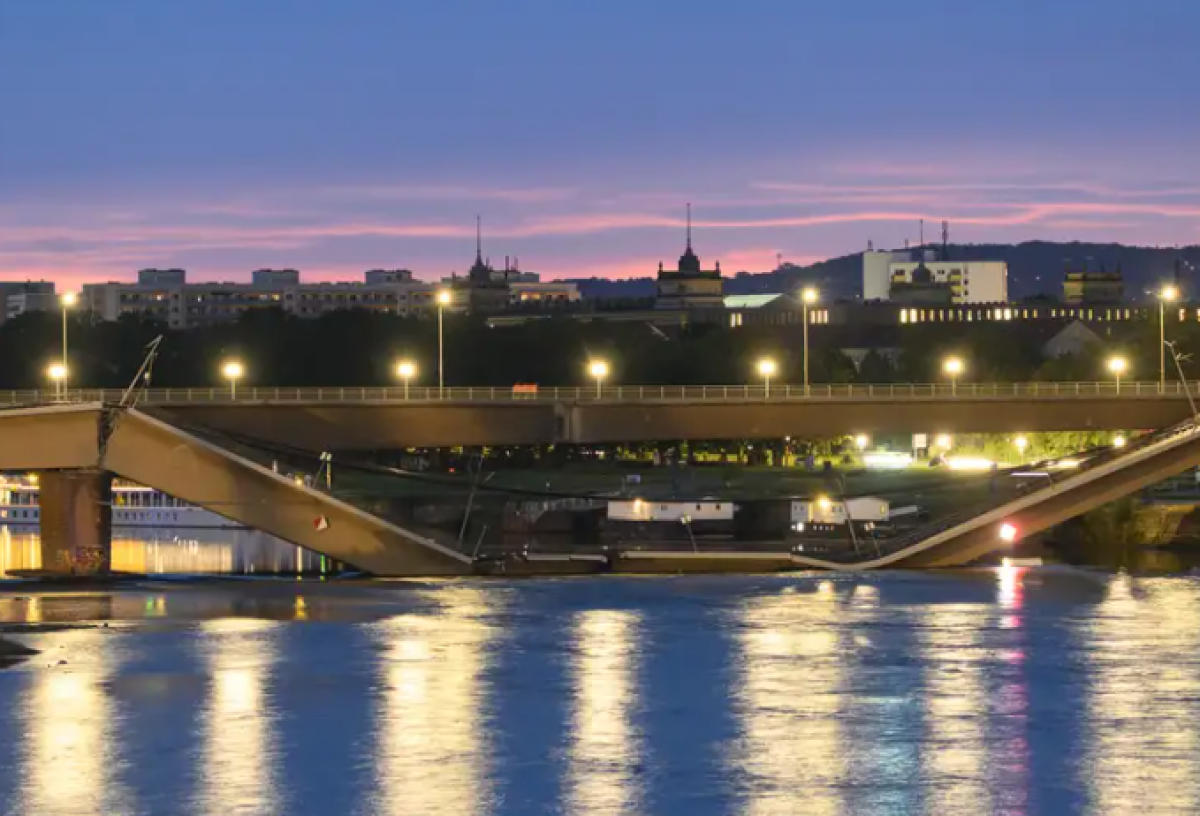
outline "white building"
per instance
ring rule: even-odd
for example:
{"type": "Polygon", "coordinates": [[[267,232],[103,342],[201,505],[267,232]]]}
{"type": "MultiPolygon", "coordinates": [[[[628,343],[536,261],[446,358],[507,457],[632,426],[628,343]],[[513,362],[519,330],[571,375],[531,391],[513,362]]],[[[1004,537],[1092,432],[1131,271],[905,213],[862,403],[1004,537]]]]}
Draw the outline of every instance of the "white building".
{"type": "Polygon", "coordinates": [[[892,278],[891,267],[892,263],[903,263],[911,260],[911,252],[893,252],[869,250],[863,253],[863,301],[888,300],[892,278]]]}
{"type": "Polygon", "coordinates": [[[61,305],[56,293],[54,283],[46,281],[36,281],[14,282],[0,282],[0,323],[28,312],[57,310],[61,305]]]}
{"type": "Polygon", "coordinates": [[[925,250],[923,259],[915,252],[886,252],[870,251],[863,254],[863,300],[892,300],[892,284],[906,284],[923,283],[950,287],[952,304],[1006,303],[1008,299],[1008,266],[1004,261],[939,260],[935,251],[925,250]]]}

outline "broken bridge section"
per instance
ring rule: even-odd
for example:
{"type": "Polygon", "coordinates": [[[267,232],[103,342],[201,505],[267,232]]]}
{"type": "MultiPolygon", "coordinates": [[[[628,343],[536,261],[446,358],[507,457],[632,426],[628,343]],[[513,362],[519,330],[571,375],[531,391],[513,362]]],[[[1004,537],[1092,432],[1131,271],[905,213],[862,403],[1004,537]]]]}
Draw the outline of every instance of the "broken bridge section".
{"type": "Polygon", "coordinates": [[[134,409],[124,409],[95,404],[30,408],[0,412],[0,470],[37,472],[51,483],[50,505],[43,510],[43,563],[47,569],[83,574],[107,570],[112,508],[103,501],[103,480],[110,475],[142,484],[367,572],[382,576],[439,576],[469,574],[471,559],[443,542],[388,522],[317,490],[309,488],[228,450],[134,409]],[[80,541],[86,551],[60,558],[60,552],[73,553],[80,541]],[[97,512],[83,512],[88,508],[108,508],[97,512]]]}

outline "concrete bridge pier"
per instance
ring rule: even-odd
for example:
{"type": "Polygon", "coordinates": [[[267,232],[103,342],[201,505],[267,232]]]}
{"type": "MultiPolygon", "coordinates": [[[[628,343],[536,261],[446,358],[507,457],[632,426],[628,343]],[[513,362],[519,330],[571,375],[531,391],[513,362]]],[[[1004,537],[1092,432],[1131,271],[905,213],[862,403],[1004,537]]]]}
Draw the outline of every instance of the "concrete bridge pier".
{"type": "Polygon", "coordinates": [[[44,573],[56,575],[98,575],[110,572],[112,551],[112,474],[100,469],[43,471],[38,474],[40,488],[41,562],[44,573]]]}

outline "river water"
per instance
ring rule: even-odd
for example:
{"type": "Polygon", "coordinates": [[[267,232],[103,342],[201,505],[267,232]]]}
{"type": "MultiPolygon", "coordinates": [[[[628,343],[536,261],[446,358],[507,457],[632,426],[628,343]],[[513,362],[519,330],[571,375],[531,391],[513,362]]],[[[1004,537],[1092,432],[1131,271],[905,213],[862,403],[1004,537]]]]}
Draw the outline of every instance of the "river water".
{"type": "Polygon", "coordinates": [[[9,814],[656,814],[1190,814],[1200,812],[1200,581],[1185,577],[1134,578],[1066,568],[1000,569],[946,573],[377,582],[354,583],[261,579],[138,583],[117,591],[35,591],[27,584],[0,589],[0,632],[43,652],[0,673],[0,813],[9,814]],[[86,628],[48,628],[62,621],[87,621],[86,628]]]}

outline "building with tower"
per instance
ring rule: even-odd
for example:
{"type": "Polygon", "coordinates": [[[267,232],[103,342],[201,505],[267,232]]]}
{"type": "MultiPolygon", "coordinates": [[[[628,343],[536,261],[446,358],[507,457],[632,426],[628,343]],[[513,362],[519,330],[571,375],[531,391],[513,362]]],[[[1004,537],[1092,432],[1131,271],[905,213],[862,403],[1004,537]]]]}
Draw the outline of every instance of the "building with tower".
{"type": "Polygon", "coordinates": [[[680,310],[687,311],[707,309],[722,309],[724,305],[723,282],[718,261],[711,270],[704,270],[699,257],[695,254],[692,244],[690,203],[687,207],[687,240],[685,252],[679,259],[678,266],[675,270],[666,270],[660,261],[657,277],[655,308],[661,310],[680,310]]]}

